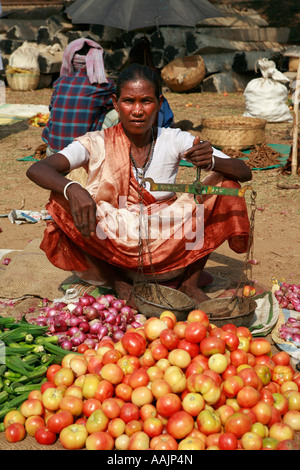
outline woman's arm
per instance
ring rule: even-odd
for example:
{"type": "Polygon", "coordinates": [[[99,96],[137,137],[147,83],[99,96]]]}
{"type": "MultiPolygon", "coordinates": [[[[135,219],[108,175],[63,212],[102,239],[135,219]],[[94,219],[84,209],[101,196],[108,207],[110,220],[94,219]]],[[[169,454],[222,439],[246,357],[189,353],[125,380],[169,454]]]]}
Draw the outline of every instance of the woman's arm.
{"type": "MultiPolygon", "coordinates": [[[[63,175],[70,170],[69,160],[62,154],[57,153],[35,163],[27,170],[26,174],[28,178],[42,188],[56,192],[60,194],[64,194],[64,188],[71,181],[63,175]]],[[[83,236],[88,238],[95,233],[96,223],[96,204],[86,189],[82,188],[80,184],[71,184],[66,191],[66,195],[69,201],[72,215],[74,220],[74,224],[83,236]]]]}
{"type": "Polygon", "coordinates": [[[193,143],[193,146],[184,153],[184,158],[189,161],[194,165],[203,169],[210,168],[214,160],[214,165],[213,170],[218,172],[231,179],[242,182],[248,181],[252,179],[252,173],[250,168],[241,160],[233,158],[222,158],[213,156],[213,149],[209,141],[200,141],[200,137],[196,136],[193,143]]]}

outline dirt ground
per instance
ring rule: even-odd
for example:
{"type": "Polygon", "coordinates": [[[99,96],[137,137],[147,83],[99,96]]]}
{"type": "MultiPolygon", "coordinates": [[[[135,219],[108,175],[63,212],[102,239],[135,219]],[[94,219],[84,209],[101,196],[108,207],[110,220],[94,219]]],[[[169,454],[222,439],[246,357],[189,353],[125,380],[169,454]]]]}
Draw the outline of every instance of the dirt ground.
{"type": "MultiPolygon", "coordinates": [[[[278,189],[277,182],[299,183],[299,177],[283,176],[277,168],[272,170],[253,171],[252,187],[257,193],[254,238],[254,257],[259,263],[252,268],[252,277],[255,282],[267,288],[272,286],[272,278],[300,284],[300,262],[299,235],[300,211],[300,189],[278,189]]],[[[0,140],[0,177],[1,181],[0,216],[6,215],[13,209],[35,210],[39,211],[43,209],[48,199],[48,192],[36,186],[26,178],[25,172],[32,162],[22,162],[17,160],[34,154],[35,149],[42,143],[41,136],[42,128],[29,126],[26,130],[12,134],[0,140]]],[[[175,114],[175,122],[179,122],[187,128],[192,127],[191,133],[200,124],[203,117],[222,116],[242,116],[245,108],[243,93],[227,94],[200,93],[180,94],[166,92],[166,96],[175,114]]],[[[5,217],[0,217],[0,249],[23,250],[31,239],[42,238],[45,226],[45,222],[19,225],[13,224],[5,217]]],[[[225,244],[212,254],[207,267],[212,274],[218,274],[229,278],[234,287],[242,274],[245,256],[235,254],[225,244]]],[[[49,104],[52,89],[44,89],[28,92],[17,92],[6,88],[6,103],[49,104]]],[[[292,123],[283,123],[271,124],[266,125],[266,143],[292,145],[292,123]]],[[[181,167],[179,177],[181,181],[192,182],[195,178],[195,173],[191,168],[181,167]]],[[[249,205],[250,196],[248,191],[245,197],[249,205]]]]}

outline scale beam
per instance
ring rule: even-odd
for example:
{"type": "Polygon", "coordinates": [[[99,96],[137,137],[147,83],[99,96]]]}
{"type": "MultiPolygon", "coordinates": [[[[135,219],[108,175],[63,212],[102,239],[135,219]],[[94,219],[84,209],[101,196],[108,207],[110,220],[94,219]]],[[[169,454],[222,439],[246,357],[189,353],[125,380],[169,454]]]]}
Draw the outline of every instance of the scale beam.
{"type": "Polygon", "coordinates": [[[240,188],[232,188],[222,187],[207,185],[203,185],[199,180],[195,180],[193,184],[177,184],[157,183],[151,178],[145,178],[144,182],[150,182],[150,191],[164,191],[169,192],[190,193],[196,195],[224,195],[231,196],[244,197],[247,190],[253,190],[252,186],[247,185],[240,188]]]}

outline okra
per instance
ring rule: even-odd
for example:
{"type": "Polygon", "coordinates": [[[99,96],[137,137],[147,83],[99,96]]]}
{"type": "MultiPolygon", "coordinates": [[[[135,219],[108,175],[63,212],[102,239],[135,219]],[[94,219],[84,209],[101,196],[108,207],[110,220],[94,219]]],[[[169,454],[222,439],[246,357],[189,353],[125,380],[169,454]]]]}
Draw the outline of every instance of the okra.
{"type": "Polygon", "coordinates": [[[56,335],[52,335],[50,336],[37,336],[35,339],[35,343],[38,344],[44,344],[46,341],[48,344],[51,343],[57,345],[58,343],[58,337],[56,335]]]}
{"type": "Polygon", "coordinates": [[[3,375],[7,368],[5,364],[1,364],[0,367],[0,377],[3,375]]]}
{"type": "Polygon", "coordinates": [[[15,323],[15,319],[12,317],[4,317],[0,316],[0,327],[8,328],[9,327],[14,323],[15,323]]]}
{"type": "Polygon", "coordinates": [[[4,432],[5,431],[5,427],[4,423],[0,423],[0,432],[4,432]]]}
{"type": "Polygon", "coordinates": [[[5,416],[8,411],[15,409],[19,406],[26,400],[27,400],[29,394],[28,390],[21,395],[19,395],[8,402],[4,403],[0,408],[0,420],[5,416]]]}
{"type": "Polygon", "coordinates": [[[24,394],[25,392],[29,392],[28,393],[34,390],[40,389],[39,384],[27,384],[19,387],[17,387],[14,390],[14,391],[16,395],[24,394]]]}
{"type": "MultiPolygon", "coordinates": [[[[30,376],[31,372],[31,370],[30,370],[24,366],[24,364],[23,362],[21,367],[17,360],[13,360],[13,358],[7,357],[6,360],[6,365],[11,371],[16,372],[22,375],[30,376]]],[[[19,360],[22,362],[21,359],[19,360]]]]}
{"type": "Polygon", "coordinates": [[[22,375],[18,373],[10,371],[6,371],[4,374],[4,376],[5,378],[10,380],[18,378],[19,379],[22,375]]]}
{"type": "Polygon", "coordinates": [[[33,343],[34,340],[34,336],[30,333],[28,334],[27,334],[25,338],[25,342],[29,344],[33,343]]]}
{"type": "Polygon", "coordinates": [[[65,355],[69,354],[70,351],[65,350],[61,348],[61,347],[51,343],[52,342],[48,342],[45,338],[42,343],[43,345],[45,350],[53,354],[60,356],[61,356],[62,359],[65,355]]]}
{"type": "Polygon", "coordinates": [[[0,404],[1,404],[7,401],[7,400],[9,396],[8,392],[7,391],[3,391],[1,392],[0,393],[0,404]]]}

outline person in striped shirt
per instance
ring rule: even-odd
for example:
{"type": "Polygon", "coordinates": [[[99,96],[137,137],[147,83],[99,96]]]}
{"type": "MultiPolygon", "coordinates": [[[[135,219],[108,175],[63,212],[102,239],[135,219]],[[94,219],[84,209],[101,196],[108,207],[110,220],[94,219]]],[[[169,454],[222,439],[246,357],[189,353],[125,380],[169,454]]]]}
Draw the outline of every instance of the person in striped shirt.
{"type": "Polygon", "coordinates": [[[114,81],[106,77],[103,58],[103,48],[96,42],[86,38],[81,38],[69,43],[64,52],[59,78],[53,84],[54,89],[49,106],[50,115],[49,120],[43,131],[42,136],[43,141],[47,143],[47,155],[58,152],[69,144],[77,137],[83,135],[87,132],[101,130],[106,114],[113,109],[112,96],[115,91],[114,81]]]}

